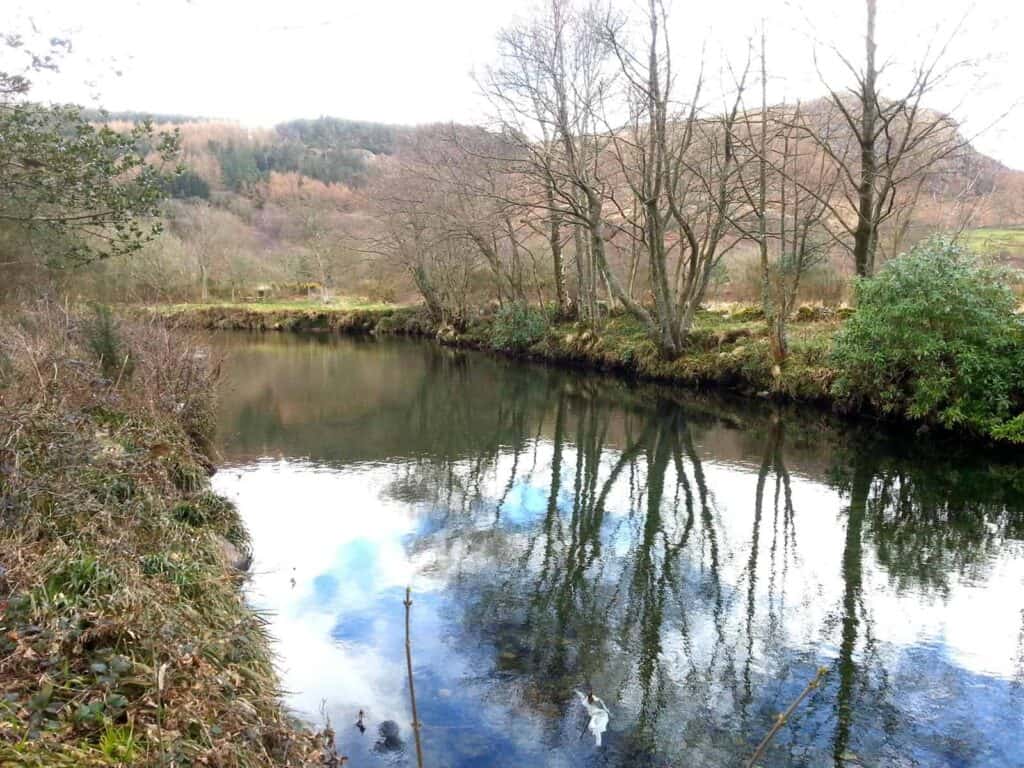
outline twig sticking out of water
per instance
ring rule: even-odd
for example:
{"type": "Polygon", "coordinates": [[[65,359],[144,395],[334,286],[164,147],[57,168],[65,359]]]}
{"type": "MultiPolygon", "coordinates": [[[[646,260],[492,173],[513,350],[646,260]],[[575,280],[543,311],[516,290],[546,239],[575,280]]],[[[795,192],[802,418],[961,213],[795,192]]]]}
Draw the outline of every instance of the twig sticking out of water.
{"type": "Polygon", "coordinates": [[[797,708],[808,695],[817,688],[828,672],[827,667],[821,667],[815,676],[783,713],[777,715],[774,724],[762,740],[746,764],[746,768],[754,768],[757,762],[761,758],[774,737],[787,723],[789,719],[797,708]]]}
{"type": "Polygon", "coordinates": [[[412,727],[415,739],[418,768],[423,768],[423,760],[420,736],[420,724],[418,716],[415,694],[410,633],[410,610],[412,605],[411,594],[411,589],[407,586],[405,602],[405,644],[411,705],[413,718],[412,727]]]}

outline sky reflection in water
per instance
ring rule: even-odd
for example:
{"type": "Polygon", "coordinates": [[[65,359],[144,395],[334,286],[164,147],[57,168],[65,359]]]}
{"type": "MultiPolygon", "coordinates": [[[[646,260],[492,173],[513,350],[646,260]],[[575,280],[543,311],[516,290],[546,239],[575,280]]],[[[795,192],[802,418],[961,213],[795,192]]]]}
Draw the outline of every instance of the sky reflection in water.
{"type": "Polygon", "coordinates": [[[226,468],[214,477],[215,487],[237,501],[255,542],[252,603],[272,611],[284,683],[294,708],[315,718],[324,701],[352,767],[414,762],[411,742],[399,753],[375,749],[378,724],[391,719],[411,738],[403,643],[402,590],[411,584],[417,687],[428,766],[618,765],[738,766],[821,664],[830,668],[828,679],[775,741],[764,766],[1024,766],[1024,720],[1024,471],[1010,457],[927,445],[900,435],[834,424],[819,416],[727,403],[595,377],[524,366],[413,342],[228,335],[216,341],[230,351],[220,419],[226,468]],[[600,751],[583,731],[586,717],[573,692],[592,684],[613,714],[600,751]],[[367,711],[365,735],[354,727],[359,709],[367,711]]]}

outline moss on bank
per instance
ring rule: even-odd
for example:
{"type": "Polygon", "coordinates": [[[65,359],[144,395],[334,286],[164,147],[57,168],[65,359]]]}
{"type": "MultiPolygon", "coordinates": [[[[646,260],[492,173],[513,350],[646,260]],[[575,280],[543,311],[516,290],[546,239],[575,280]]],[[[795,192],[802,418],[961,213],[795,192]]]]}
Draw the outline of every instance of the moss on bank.
{"type": "Polygon", "coordinates": [[[208,330],[299,331],[430,336],[445,344],[485,349],[564,364],[617,372],[653,380],[694,385],[717,385],[748,393],[806,401],[827,401],[834,372],[826,365],[831,339],[842,321],[834,314],[804,307],[790,329],[791,356],[783,368],[772,366],[763,321],[757,311],[742,307],[731,312],[702,312],[698,317],[688,353],[673,361],[663,359],[638,323],[628,315],[613,315],[596,331],[568,321],[550,325],[538,340],[522,349],[506,350],[495,346],[494,318],[480,317],[461,330],[435,325],[420,307],[292,309],[271,304],[256,310],[246,305],[175,305],[149,309],[175,326],[208,330]]]}
{"type": "Polygon", "coordinates": [[[402,318],[418,314],[415,310],[384,305],[359,307],[274,304],[208,304],[204,305],[168,305],[149,308],[151,312],[178,327],[212,330],[222,329],[260,331],[327,332],[357,334],[374,332],[383,321],[396,315],[402,318]]]}
{"type": "Polygon", "coordinates": [[[735,318],[715,313],[703,313],[691,337],[689,351],[675,360],[664,360],[642,329],[632,318],[622,316],[611,318],[598,333],[577,325],[556,325],[539,341],[529,348],[528,353],[538,358],[606,370],[615,370],[647,379],[698,386],[722,386],[748,394],[808,401],[827,401],[833,373],[826,364],[830,340],[838,325],[832,321],[795,325],[791,333],[791,355],[783,367],[772,365],[763,321],[743,317],[735,318]]]}
{"type": "MultiPolygon", "coordinates": [[[[529,318],[507,315],[479,316],[460,329],[434,324],[420,307],[340,308],[296,311],[270,305],[258,311],[240,305],[149,308],[174,325],[205,329],[281,330],[428,336],[445,345],[483,349],[525,358],[618,373],[669,384],[724,388],[747,395],[794,402],[815,403],[858,416],[878,417],[946,429],[933,413],[917,414],[897,407],[883,408],[867,397],[851,398],[836,392],[837,373],[833,346],[852,310],[800,306],[788,328],[789,354],[783,365],[773,364],[764,320],[757,308],[741,307],[699,313],[685,353],[672,361],[662,357],[640,324],[633,317],[617,313],[605,319],[596,330],[572,321],[535,325],[529,318]]],[[[957,434],[993,441],[1020,442],[1019,415],[1004,434],[984,429],[977,420],[955,425],[957,434]]],[[[912,367],[905,375],[913,377],[912,367]]]]}
{"type": "Polygon", "coordinates": [[[151,325],[124,329],[136,365],[130,379],[113,380],[89,354],[79,323],[54,312],[35,312],[3,325],[0,343],[7,366],[0,389],[0,766],[295,766],[320,764],[318,739],[293,720],[281,704],[265,621],[245,605],[232,561],[247,548],[246,532],[234,507],[208,490],[208,461],[199,446],[209,429],[212,368],[201,351],[151,325]]]}

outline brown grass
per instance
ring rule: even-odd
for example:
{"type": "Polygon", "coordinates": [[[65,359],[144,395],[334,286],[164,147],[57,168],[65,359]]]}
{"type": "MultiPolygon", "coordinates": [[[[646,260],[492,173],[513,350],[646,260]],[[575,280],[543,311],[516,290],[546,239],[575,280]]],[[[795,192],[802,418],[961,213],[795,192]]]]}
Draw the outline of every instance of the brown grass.
{"type": "Polygon", "coordinates": [[[201,765],[222,767],[319,765],[319,743],[291,719],[281,705],[264,621],[244,604],[236,577],[226,562],[224,541],[244,549],[247,539],[234,507],[208,491],[204,443],[210,438],[212,395],[217,366],[194,339],[146,321],[120,325],[120,333],[134,365],[109,368],[106,376],[89,348],[81,316],[46,305],[5,320],[0,327],[0,685],[0,766],[201,765]]]}

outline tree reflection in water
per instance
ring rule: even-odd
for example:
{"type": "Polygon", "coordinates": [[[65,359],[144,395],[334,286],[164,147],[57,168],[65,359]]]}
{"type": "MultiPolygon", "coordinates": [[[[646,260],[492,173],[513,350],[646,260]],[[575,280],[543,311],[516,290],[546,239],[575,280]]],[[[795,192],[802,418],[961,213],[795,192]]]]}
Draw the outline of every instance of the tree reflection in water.
{"type": "MultiPolygon", "coordinates": [[[[841,590],[836,605],[822,614],[822,643],[795,649],[787,622],[801,621],[801,609],[787,603],[787,593],[807,602],[806,585],[790,583],[790,567],[799,560],[793,487],[786,461],[786,417],[777,411],[745,425],[762,443],[746,541],[723,525],[696,441],[717,419],[659,398],[621,414],[617,429],[609,429],[616,416],[603,401],[574,387],[551,392],[550,456],[543,515],[523,530],[505,525],[501,512],[515,488],[537,486],[546,439],[524,428],[510,447],[512,458],[487,527],[488,491],[479,473],[498,471],[498,454],[447,464],[445,489],[459,488],[458,500],[447,494],[437,507],[454,516],[432,525],[450,543],[474,538],[487,547],[486,568],[455,566],[466,642],[486,642],[494,648],[493,674],[522,685],[524,703],[551,716],[551,744],[563,737],[560,714],[573,706],[573,688],[590,685],[617,704],[607,747],[622,765],[735,764],[823,660],[835,669],[827,684],[794,719],[774,748],[774,760],[787,765],[818,765],[827,752],[836,766],[849,765],[865,742],[884,754],[900,754],[902,712],[886,654],[879,649],[864,596],[864,548],[867,543],[898,589],[941,594],[950,578],[984,566],[986,547],[1020,532],[1021,499],[994,484],[990,498],[978,499],[974,478],[924,494],[916,486],[934,490],[929,460],[916,464],[901,456],[894,471],[864,446],[833,455],[832,484],[848,498],[840,518],[844,531],[836,561],[841,590]],[[608,500],[612,496],[627,514],[608,516],[608,500]],[[823,649],[830,644],[837,648],[831,663],[823,649]]],[[[951,748],[968,755],[987,739],[966,721],[951,748]]],[[[506,425],[532,423],[520,414],[503,413],[506,425]]]]}
{"type": "MultiPolygon", "coordinates": [[[[503,433],[517,436],[506,448],[512,459],[502,467],[501,452],[417,465],[420,481],[434,471],[442,481],[424,484],[444,491],[430,503],[440,514],[417,547],[459,550],[452,565],[467,642],[487,642],[494,650],[493,674],[522,688],[524,704],[551,716],[549,738],[554,745],[564,734],[560,714],[572,708],[574,687],[593,686],[617,706],[607,747],[627,765],[658,764],[700,754],[708,765],[740,759],[790,695],[810,677],[824,654],[812,644],[795,650],[786,623],[801,618],[786,596],[804,585],[789,583],[790,566],[798,560],[795,502],[786,457],[786,418],[779,412],[747,424],[748,434],[758,433],[761,447],[747,541],[724,529],[695,439],[716,422],[713,414],[688,411],[662,399],[615,414],[601,398],[575,386],[553,388],[544,399],[554,413],[528,418],[513,409],[499,413],[503,433]],[[543,514],[525,524],[505,520],[501,512],[518,489],[535,489],[545,477],[543,514]],[[484,475],[502,473],[497,499],[491,498],[484,475]],[[624,514],[609,515],[609,497],[624,514]],[[480,547],[487,554],[482,561],[470,555],[480,547]]],[[[818,764],[825,748],[838,767],[853,758],[859,713],[881,748],[898,749],[899,708],[865,608],[862,567],[866,540],[901,589],[938,590],[948,576],[982,561],[985,542],[1019,531],[1006,499],[993,500],[980,515],[984,524],[960,524],[938,535],[935,503],[915,490],[903,460],[898,475],[870,462],[871,451],[858,450],[850,463],[831,467],[835,486],[846,494],[842,548],[837,560],[841,589],[838,604],[823,616],[824,634],[836,647],[832,680],[795,720],[776,748],[790,765],[818,764]],[[942,535],[942,551],[912,564],[886,555],[894,549],[933,550],[942,535]]],[[[984,741],[983,734],[960,734],[958,742],[984,741]]],[[[838,452],[835,463],[851,458],[838,452]]]]}
{"type": "Polygon", "coordinates": [[[356,349],[368,393],[333,394],[331,377],[324,377],[324,392],[300,398],[318,408],[315,419],[269,422],[265,412],[284,413],[282,383],[261,401],[258,431],[240,430],[239,444],[258,454],[257,438],[342,468],[357,462],[385,462],[392,474],[384,493],[416,510],[416,531],[406,544],[410,556],[443,581],[451,613],[451,649],[488,648],[489,662],[474,672],[516,707],[543,721],[545,747],[578,750],[581,710],[572,691],[592,686],[612,710],[602,754],[603,765],[738,765],[821,664],[832,671],[773,743],[763,765],[1012,765],[1013,737],[1000,733],[1020,717],[1024,654],[1024,614],[1019,603],[1006,605],[1020,631],[1014,658],[963,664],[964,651],[942,634],[956,629],[953,609],[1022,555],[1014,541],[1024,537],[1024,473],[1013,456],[961,450],[875,429],[866,430],[781,408],[742,405],[675,391],[504,363],[423,345],[356,349]]]}

